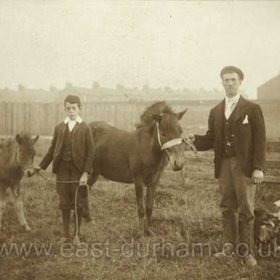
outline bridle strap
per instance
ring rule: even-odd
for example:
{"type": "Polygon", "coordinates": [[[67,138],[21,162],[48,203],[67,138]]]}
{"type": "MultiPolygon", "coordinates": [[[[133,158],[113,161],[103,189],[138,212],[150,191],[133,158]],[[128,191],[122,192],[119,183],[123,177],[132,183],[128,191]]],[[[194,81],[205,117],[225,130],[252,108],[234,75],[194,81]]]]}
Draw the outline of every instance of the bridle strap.
{"type": "Polygon", "coordinates": [[[187,144],[187,145],[191,147],[192,150],[196,155],[197,151],[197,150],[193,143],[189,140],[188,141],[187,137],[183,138],[175,138],[168,141],[162,145],[162,143],[160,137],[160,133],[159,124],[160,123],[156,122],[157,134],[158,142],[161,149],[162,150],[164,150],[174,146],[179,145],[183,142],[187,144]]]}
{"type": "Polygon", "coordinates": [[[163,148],[162,143],[160,137],[159,123],[157,122],[156,121],[157,134],[158,142],[161,149],[162,151],[162,146],[163,148]]]}
{"type": "Polygon", "coordinates": [[[166,149],[174,146],[177,145],[181,144],[183,140],[182,138],[175,138],[168,141],[162,145],[162,143],[160,137],[160,133],[159,124],[160,123],[156,122],[157,134],[158,142],[161,149],[161,150],[165,150],[166,149]]]}

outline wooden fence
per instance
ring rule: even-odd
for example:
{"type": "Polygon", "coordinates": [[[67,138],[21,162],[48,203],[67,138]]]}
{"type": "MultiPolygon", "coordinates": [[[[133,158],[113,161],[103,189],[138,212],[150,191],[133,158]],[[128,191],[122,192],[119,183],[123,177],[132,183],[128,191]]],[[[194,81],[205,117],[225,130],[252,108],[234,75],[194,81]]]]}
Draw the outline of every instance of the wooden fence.
{"type": "MultiPolygon", "coordinates": [[[[33,135],[38,134],[42,136],[53,134],[54,126],[63,120],[65,116],[63,104],[59,103],[14,103],[4,102],[0,104],[0,135],[14,135],[23,130],[28,131],[33,135]]],[[[99,103],[85,103],[81,111],[81,116],[86,122],[99,121],[105,121],[110,123],[121,129],[134,130],[136,125],[139,121],[142,113],[153,102],[141,102],[137,103],[119,102],[101,102],[99,103]]],[[[185,131],[189,127],[191,132],[196,127],[196,133],[201,131],[198,129],[202,123],[204,125],[201,129],[205,130],[209,111],[209,106],[213,106],[214,102],[212,101],[205,102],[193,101],[169,101],[168,104],[172,106],[173,109],[176,113],[189,107],[189,110],[187,114],[181,122],[182,126],[185,131]],[[190,107],[195,108],[190,111],[190,107]],[[202,110],[205,114],[201,114],[202,110]]]]}
{"type": "MultiPolygon", "coordinates": [[[[47,135],[52,135],[55,126],[65,118],[63,105],[59,103],[0,103],[0,135],[13,135],[23,130],[28,131],[32,134],[47,135]]],[[[134,124],[139,121],[139,117],[144,107],[140,105],[131,105],[123,103],[99,103],[91,104],[85,104],[82,109],[81,114],[82,118],[87,122],[96,121],[100,121],[100,120],[112,123],[120,128],[127,129],[133,129],[134,124]]]]}
{"type": "MultiPolygon", "coordinates": [[[[193,177],[206,179],[211,177],[214,178],[214,165],[210,163],[212,162],[214,157],[213,151],[205,152],[198,152],[198,156],[196,157],[192,154],[189,150],[186,154],[186,162],[185,167],[182,171],[182,177],[184,181],[186,175],[188,177],[193,177]],[[195,171],[198,167],[200,168],[195,171]]],[[[267,141],[267,154],[266,167],[264,181],[266,183],[276,184],[280,184],[280,141],[267,141]]]]}
{"type": "MultiPolygon", "coordinates": [[[[50,136],[53,134],[54,126],[63,120],[64,116],[64,111],[63,104],[59,103],[24,103],[2,102],[0,105],[0,135],[14,135],[23,130],[28,131],[33,135],[38,134],[41,136],[50,136]]],[[[135,124],[139,123],[140,116],[145,109],[153,102],[139,102],[135,103],[123,102],[114,102],[84,103],[81,113],[82,118],[87,122],[98,121],[105,121],[110,123],[121,129],[131,130],[135,130],[135,124]]],[[[201,101],[182,100],[180,101],[166,101],[171,106],[175,112],[179,112],[188,108],[188,112],[180,122],[185,136],[189,133],[204,134],[207,128],[207,124],[209,113],[211,108],[216,105],[219,101],[215,100],[201,101]]],[[[273,101],[257,101],[261,106],[263,110],[266,123],[267,136],[270,138],[280,138],[279,114],[280,104],[280,99],[273,101]]]]}

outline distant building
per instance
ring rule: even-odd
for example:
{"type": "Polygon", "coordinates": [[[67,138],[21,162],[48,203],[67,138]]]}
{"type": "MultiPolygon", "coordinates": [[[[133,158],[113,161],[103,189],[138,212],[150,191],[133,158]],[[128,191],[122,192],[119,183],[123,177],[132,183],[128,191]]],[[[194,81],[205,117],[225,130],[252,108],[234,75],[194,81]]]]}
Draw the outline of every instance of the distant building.
{"type": "Polygon", "coordinates": [[[277,76],[271,79],[262,85],[258,87],[257,92],[257,99],[261,100],[274,99],[280,99],[280,72],[277,76]]]}

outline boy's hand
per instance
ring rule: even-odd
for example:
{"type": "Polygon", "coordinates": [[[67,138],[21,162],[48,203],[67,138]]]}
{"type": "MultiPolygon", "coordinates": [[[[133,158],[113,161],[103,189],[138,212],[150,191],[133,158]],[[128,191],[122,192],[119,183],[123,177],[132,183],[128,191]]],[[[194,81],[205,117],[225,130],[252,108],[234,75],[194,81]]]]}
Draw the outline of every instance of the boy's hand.
{"type": "Polygon", "coordinates": [[[34,168],[35,172],[39,173],[42,169],[40,166],[35,166],[34,168]]]}
{"type": "Polygon", "coordinates": [[[87,185],[88,177],[88,173],[86,172],[84,172],[81,177],[79,181],[79,185],[82,186],[83,185],[87,185]]]}

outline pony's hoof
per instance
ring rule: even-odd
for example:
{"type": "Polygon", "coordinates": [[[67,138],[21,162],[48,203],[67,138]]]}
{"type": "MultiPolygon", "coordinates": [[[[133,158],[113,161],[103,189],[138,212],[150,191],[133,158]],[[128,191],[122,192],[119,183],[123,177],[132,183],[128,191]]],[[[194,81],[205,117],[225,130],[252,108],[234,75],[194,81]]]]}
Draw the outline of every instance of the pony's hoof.
{"type": "Polygon", "coordinates": [[[154,232],[152,230],[148,229],[145,231],[145,236],[150,237],[155,237],[156,236],[154,232]]]}
{"type": "Polygon", "coordinates": [[[25,224],[27,225],[24,225],[22,226],[26,232],[31,232],[31,227],[30,229],[29,225],[25,224]]]}
{"type": "Polygon", "coordinates": [[[95,223],[91,217],[89,216],[85,217],[84,218],[85,222],[88,224],[93,224],[94,226],[95,223]]]}
{"type": "Polygon", "coordinates": [[[60,245],[67,244],[71,244],[71,240],[70,237],[62,237],[58,240],[57,244],[60,245]]]}
{"type": "Polygon", "coordinates": [[[86,245],[86,241],[85,237],[81,236],[80,237],[78,236],[74,236],[73,241],[73,245],[76,246],[82,246],[86,245]]]}
{"type": "Polygon", "coordinates": [[[139,240],[144,240],[145,235],[143,231],[141,230],[139,230],[136,235],[136,238],[139,240]]]}

